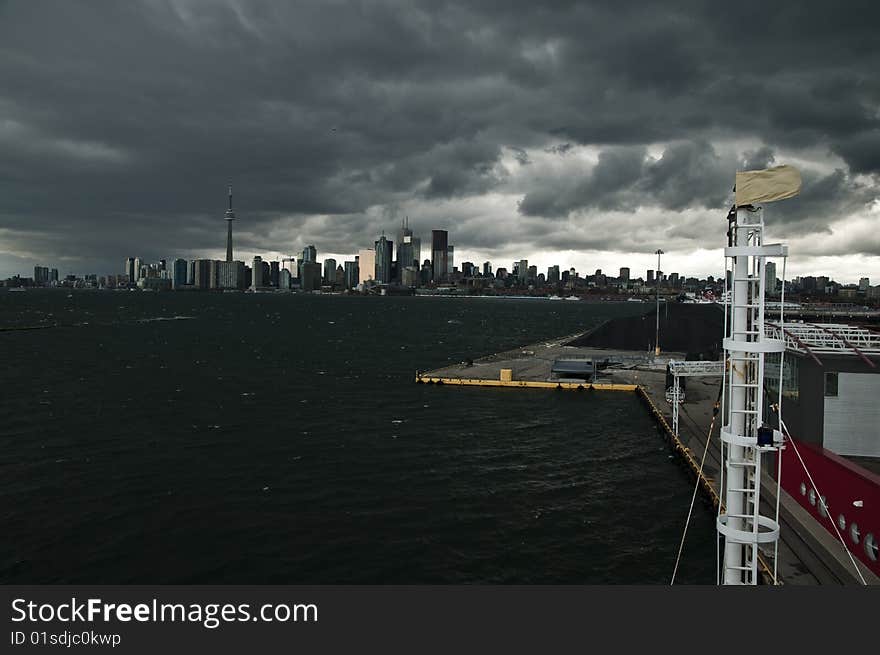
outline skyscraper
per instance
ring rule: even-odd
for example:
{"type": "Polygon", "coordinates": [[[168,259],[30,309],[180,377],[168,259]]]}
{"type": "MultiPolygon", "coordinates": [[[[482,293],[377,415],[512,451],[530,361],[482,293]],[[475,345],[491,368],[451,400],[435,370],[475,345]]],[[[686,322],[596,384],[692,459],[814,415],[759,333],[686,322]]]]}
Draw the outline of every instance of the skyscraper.
{"type": "Polygon", "coordinates": [[[135,282],[136,275],[135,272],[135,258],[128,257],[125,262],[125,266],[124,271],[127,276],[132,284],[135,282]]]}
{"type": "Polygon", "coordinates": [[[526,284],[528,277],[528,259],[524,259],[519,261],[517,269],[517,273],[518,281],[522,284],[526,284]]]}
{"type": "Polygon", "coordinates": [[[228,227],[227,239],[226,262],[232,262],[233,260],[232,222],[236,219],[232,209],[232,188],[230,183],[228,190],[228,208],[225,215],[225,219],[228,227]]]}
{"type": "Polygon", "coordinates": [[[178,258],[173,261],[172,288],[176,289],[187,284],[188,264],[186,260],[178,258]]]}
{"type": "Polygon", "coordinates": [[[432,278],[434,282],[440,282],[445,280],[448,270],[448,232],[444,230],[432,230],[432,257],[431,261],[432,267],[432,278]]]}
{"type": "Polygon", "coordinates": [[[776,264],[768,260],[765,264],[765,293],[774,293],[776,289],[776,264]]]}
{"type": "Polygon", "coordinates": [[[359,262],[357,261],[348,261],[344,262],[345,280],[344,285],[346,289],[351,289],[357,286],[358,282],[358,274],[359,262]]]}
{"type": "Polygon", "coordinates": [[[323,280],[324,284],[333,285],[335,281],[337,263],[335,259],[329,258],[324,260],[323,267],[323,280]]]}
{"type": "Polygon", "coordinates": [[[358,284],[364,283],[371,280],[375,280],[375,266],[376,258],[374,249],[363,249],[358,251],[358,284]]]}
{"type": "Polygon", "coordinates": [[[303,261],[302,268],[301,289],[305,292],[319,290],[321,285],[321,265],[313,261],[303,261]]]}
{"type": "Polygon", "coordinates": [[[391,272],[393,256],[393,242],[387,240],[384,234],[375,243],[375,279],[381,283],[388,283],[392,281],[392,277],[391,272]]]}
{"type": "Polygon", "coordinates": [[[626,267],[621,267],[619,273],[619,279],[621,283],[625,283],[629,282],[630,278],[630,268],[626,267]]]}
{"type": "Polygon", "coordinates": [[[252,272],[251,288],[256,289],[263,286],[262,273],[262,258],[258,256],[253,257],[252,272]]]}
{"type": "Polygon", "coordinates": [[[408,226],[408,216],[406,216],[398,234],[397,245],[397,266],[398,276],[401,277],[403,268],[413,266],[413,232],[408,226]]]}

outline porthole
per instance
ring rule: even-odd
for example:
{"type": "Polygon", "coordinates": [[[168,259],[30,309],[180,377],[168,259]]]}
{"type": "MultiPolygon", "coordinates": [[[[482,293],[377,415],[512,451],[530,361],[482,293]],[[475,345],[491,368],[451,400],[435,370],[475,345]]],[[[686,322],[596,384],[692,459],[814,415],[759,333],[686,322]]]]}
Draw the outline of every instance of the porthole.
{"type": "Polygon", "coordinates": [[[828,516],[827,507],[827,502],[825,496],[820,496],[819,511],[820,516],[824,518],[828,516]]]}
{"type": "Polygon", "coordinates": [[[814,489],[810,489],[809,494],[809,501],[812,506],[815,506],[816,502],[816,494],[814,489]]]}
{"type": "Polygon", "coordinates": [[[800,486],[800,492],[802,496],[805,496],[807,491],[807,489],[805,483],[802,482],[800,486]]]}
{"type": "Polygon", "coordinates": [[[840,530],[845,530],[846,528],[846,522],[845,518],[843,514],[840,514],[838,517],[837,522],[840,530]]]}
{"type": "Polygon", "coordinates": [[[865,536],[864,545],[865,551],[870,560],[875,562],[878,561],[878,544],[873,533],[870,533],[865,536]]]}
{"type": "Polygon", "coordinates": [[[858,544],[860,541],[860,537],[861,537],[859,528],[857,523],[853,522],[850,527],[850,535],[852,540],[854,544],[858,544]]]}

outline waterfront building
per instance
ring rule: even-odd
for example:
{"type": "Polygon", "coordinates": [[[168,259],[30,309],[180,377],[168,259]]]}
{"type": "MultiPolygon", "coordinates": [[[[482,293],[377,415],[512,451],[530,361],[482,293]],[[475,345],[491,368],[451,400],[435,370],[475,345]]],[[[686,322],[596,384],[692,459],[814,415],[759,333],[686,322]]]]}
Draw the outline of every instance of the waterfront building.
{"type": "Polygon", "coordinates": [[[297,261],[295,257],[286,257],[282,259],[281,270],[288,270],[292,279],[295,279],[298,275],[297,261]]]}
{"type": "Polygon", "coordinates": [[[447,276],[452,273],[455,269],[454,262],[454,246],[450,244],[447,248],[447,253],[446,272],[447,276]]]}
{"type": "Polygon", "coordinates": [[[859,281],[858,287],[860,292],[866,293],[870,287],[870,282],[868,277],[862,277],[859,281]]]}
{"type": "Polygon", "coordinates": [[[433,268],[431,260],[426,259],[423,263],[422,267],[420,271],[419,280],[421,285],[425,286],[429,285],[433,278],[433,268]]]}
{"type": "Polygon", "coordinates": [[[199,289],[206,290],[210,288],[209,284],[210,280],[210,260],[204,259],[199,259],[194,261],[194,273],[193,286],[199,289]]]}
{"type": "Polygon", "coordinates": [[[254,290],[263,286],[262,273],[262,258],[258,256],[253,257],[252,272],[252,277],[251,286],[254,290]]]}
{"type": "Polygon", "coordinates": [[[320,290],[321,284],[321,266],[318,262],[306,260],[302,264],[301,290],[309,292],[312,291],[320,290]]]}
{"type": "Polygon", "coordinates": [[[487,261],[482,264],[484,265],[483,266],[482,273],[484,277],[491,277],[492,275],[492,269],[491,262],[487,261]]]}
{"type": "Polygon", "coordinates": [[[344,288],[348,290],[356,287],[359,282],[359,277],[358,279],[359,272],[358,259],[354,261],[348,261],[344,262],[344,288]]]}
{"type": "Polygon", "coordinates": [[[144,264],[141,258],[137,257],[134,261],[134,277],[131,278],[135,284],[143,275],[144,264]]]}
{"type": "Polygon", "coordinates": [[[402,223],[400,231],[398,232],[397,247],[397,270],[399,275],[402,275],[402,268],[413,265],[413,232],[408,225],[408,215],[402,223]]]}
{"type": "MultiPolygon", "coordinates": [[[[187,274],[187,285],[194,285],[195,275],[195,268],[196,264],[195,260],[189,260],[189,266],[187,274]]],[[[134,279],[129,276],[129,280],[134,279]]]]}
{"type": "Polygon", "coordinates": [[[392,273],[391,269],[392,265],[393,242],[387,240],[384,234],[375,243],[375,279],[381,283],[388,283],[392,281],[392,273]]]}
{"type": "Polygon", "coordinates": [[[623,284],[627,284],[630,280],[630,267],[621,267],[619,271],[619,281],[623,284]]]}
{"type": "Polygon", "coordinates": [[[406,266],[402,272],[402,285],[404,286],[413,288],[419,286],[420,278],[419,269],[414,266],[406,266]]]}
{"type": "Polygon", "coordinates": [[[527,283],[528,273],[528,267],[529,267],[527,259],[523,259],[518,262],[517,267],[517,278],[519,283],[523,285],[527,283]]]}
{"type": "Polygon", "coordinates": [[[58,285],[59,280],[59,273],[57,268],[51,268],[49,275],[49,281],[52,286],[58,285]]]}
{"type": "Polygon", "coordinates": [[[559,284],[561,280],[560,275],[560,270],[558,265],[549,266],[546,280],[548,285],[555,285],[559,284]]]}
{"type": "Polygon", "coordinates": [[[376,256],[375,249],[362,249],[358,251],[358,284],[362,284],[375,279],[375,272],[376,256]]]}
{"type": "Polygon", "coordinates": [[[48,267],[36,266],[34,268],[34,283],[37,285],[47,285],[49,281],[49,271],[48,267]]]}
{"type": "Polygon", "coordinates": [[[277,288],[279,286],[279,282],[280,268],[278,260],[270,262],[269,267],[269,282],[270,286],[277,288]]]}
{"type": "Polygon", "coordinates": [[[136,276],[136,272],[135,263],[136,262],[135,258],[129,257],[125,259],[125,265],[124,272],[130,280],[134,281],[136,276]]]}
{"type": "Polygon", "coordinates": [[[329,258],[324,260],[323,267],[323,280],[324,284],[331,285],[335,285],[335,280],[337,263],[335,259],[329,258]]]}
{"type": "Polygon", "coordinates": [[[286,268],[281,268],[279,276],[279,288],[287,290],[291,288],[292,282],[292,278],[290,270],[286,268]]]}
{"type": "Polygon", "coordinates": [[[179,258],[174,260],[172,272],[172,288],[177,289],[187,284],[188,262],[183,259],[179,258]]]}
{"type": "Polygon", "coordinates": [[[418,269],[421,258],[421,238],[413,236],[411,239],[411,251],[412,265],[418,269]]]}
{"type": "Polygon", "coordinates": [[[432,280],[435,282],[441,282],[445,280],[448,270],[447,264],[448,260],[448,232],[444,230],[432,230],[432,256],[431,260],[432,272],[432,280]]]}
{"type": "Polygon", "coordinates": [[[343,288],[345,281],[345,276],[344,269],[342,265],[338,265],[336,269],[334,286],[338,288],[343,288]]]}
{"type": "Polygon", "coordinates": [[[218,274],[218,288],[225,289],[245,289],[245,264],[241,261],[221,261],[217,262],[218,274]]]}
{"type": "Polygon", "coordinates": [[[648,268],[647,273],[646,280],[646,284],[650,286],[654,285],[655,278],[654,274],[654,270],[648,268]]]}
{"type": "Polygon", "coordinates": [[[220,289],[219,265],[221,263],[217,260],[209,260],[209,289],[220,289]]]}

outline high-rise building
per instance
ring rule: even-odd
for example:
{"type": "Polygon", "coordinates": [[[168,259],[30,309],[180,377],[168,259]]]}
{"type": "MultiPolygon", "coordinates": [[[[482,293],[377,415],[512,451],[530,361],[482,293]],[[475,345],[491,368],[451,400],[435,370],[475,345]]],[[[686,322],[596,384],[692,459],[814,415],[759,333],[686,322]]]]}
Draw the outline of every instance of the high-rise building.
{"type": "Polygon", "coordinates": [[[227,234],[226,262],[233,262],[233,256],[232,224],[235,218],[232,208],[232,188],[230,183],[228,190],[228,207],[225,214],[225,219],[228,227],[227,234]]]}
{"type": "Polygon", "coordinates": [[[432,281],[439,282],[445,280],[448,270],[448,232],[444,230],[432,230],[432,256],[431,260],[432,272],[432,281]]]}
{"type": "Polygon", "coordinates": [[[870,286],[870,282],[868,276],[860,278],[858,287],[860,291],[865,292],[869,290],[870,286]]]}
{"type": "Polygon", "coordinates": [[[628,283],[630,279],[630,267],[621,267],[619,273],[619,279],[621,283],[628,283]]]}
{"type": "Polygon", "coordinates": [[[59,273],[57,268],[50,269],[49,280],[50,284],[57,284],[59,280],[59,273]]]}
{"type": "Polygon", "coordinates": [[[770,260],[765,263],[765,293],[773,294],[776,289],[776,264],[770,260]]]}
{"type": "Polygon", "coordinates": [[[337,263],[335,259],[329,258],[324,260],[323,267],[323,280],[324,284],[331,285],[335,285],[335,280],[337,263]]]}
{"type": "Polygon", "coordinates": [[[269,277],[269,282],[270,286],[277,288],[279,285],[280,268],[278,260],[270,262],[269,277]]]}
{"type": "Polygon", "coordinates": [[[292,279],[298,277],[298,271],[296,259],[295,257],[286,257],[282,259],[282,270],[288,270],[292,279]]]}
{"type": "Polygon", "coordinates": [[[654,270],[650,269],[647,270],[646,283],[648,285],[652,285],[654,284],[655,274],[654,270]]]}
{"type": "Polygon", "coordinates": [[[173,264],[172,279],[172,288],[177,289],[186,285],[187,281],[188,267],[188,262],[183,259],[179,258],[174,260],[173,264]]]}
{"type": "Polygon", "coordinates": [[[36,266],[34,268],[34,283],[38,285],[44,285],[48,284],[49,278],[49,271],[48,267],[36,266]]]}
{"type": "Polygon", "coordinates": [[[398,275],[402,275],[402,268],[413,265],[413,259],[414,255],[412,246],[413,232],[408,225],[408,215],[404,220],[398,233],[397,244],[397,265],[398,275]]]}
{"type": "Polygon", "coordinates": [[[447,250],[446,275],[449,276],[453,272],[455,268],[454,261],[454,245],[448,245],[447,250]]]}
{"type": "Polygon", "coordinates": [[[225,289],[245,289],[245,264],[241,261],[221,261],[217,262],[218,276],[218,288],[225,289]]]}
{"type": "Polygon", "coordinates": [[[142,276],[143,278],[145,273],[144,270],[145,266],[141,258],[137,257],[134,261],[134,272],[133,283],[135,283],[141,279],[142,276]]]}
{"type": "Polygon", "coordinates": [[[124,272],[133,283],[135,281],[136,275],[135,262],[136,262],[135,258],[129,257],[125,261],[125,265],[124,272]]]}
{"type": "Polygon", "coordinates": [[[291,288],[293,279],[290,270],[287,268],[281,268],[279,276],[279,288],[287,290],[291,288]]]}
{"type": "Polygon", "coordinates": [[[303,291],[315,291],[320,289],[321,283],[321,266],[318,262],[312,261],[303,261],[302,268],[301,287],[303,291]]]}
{"type": "Polygon", "coordinates": [[[556,285],[560,283],[560,270],[558,265],[553,265],[548,268],[547,281],[547,285],[556,285]]]}
{"type": "Polygon", "coordinates": [[[309,245],[304,248],[302,255],[302,260],[312,262],[316,262],[317,253],[315,245],[309,245]]]}
{"type": "Polygon", "coordinates": [[[392,281],[393,242],[387,240],[384,234],[375,243],[375,278],[378,283],[388,283],[392,281]]]}
{"type": "Polygon", "coordinates": [[[344,289],[352,289],[356,287],[358,283],[358,275],[359,263],[356,259],[355,261],[348,261],[344,262],[344,289]]]}
{"type": "Polygon", "coordinates": [[[528,270],[528,259],[523,259],[518,262],[517,269],[517,276],[518,280],[521,284],[525,284],[527,282],[528,270]]]}
{"type": "Polygon", "coordinates": [[[536,265],[528,266],[527,273],[527,280],[526,280],[528,284],[536,284],[538,276],[536,265]]]}
{"type": "Polygon", "coordinates": [[[189,260],[189,267],[187,275],[187,285],[194,285],[195,281],[195,276],[196,260],[189,260]]]}
{"type": "Polygon", "coordinates": [[[483,270],[482,272],[484,277],[491,277],[492,275],[492,269],[491,262],[487,261],[483,263],[483,270]]]}
{"type": "Polygon", "coordinates": [[[368,281],[375,280],[375,274],[376,256],[375,249],[361,249],[358,253],[358,284],[366,283],[368,281]]]}
{"type": "Polygon", "coordinates": [[[219,266],[220,262],[217,260],[209,260],[209,289],[217,289],[221,288],[220,285],[219,266]]]}
{"type": "Polygon", "coordinates": [[[262,258],[258,256],[253,257],[251,288],[258,289],[264,285],[262,278],[262,258]]]}
{"type": "Polygon", "coordinates": [[[203,259],[199,259],[194,261],[194,275],[193,286],[199,289],[205,290],[210,288],[210,268],[211,260],[203,259]]]}
{"type": "Polygon", "coordinates": [[[420,264],[419,263],[421,260],[421,238],[413,236],[411,241],[412,251],[412,266],[418,269],[420,264]]]}

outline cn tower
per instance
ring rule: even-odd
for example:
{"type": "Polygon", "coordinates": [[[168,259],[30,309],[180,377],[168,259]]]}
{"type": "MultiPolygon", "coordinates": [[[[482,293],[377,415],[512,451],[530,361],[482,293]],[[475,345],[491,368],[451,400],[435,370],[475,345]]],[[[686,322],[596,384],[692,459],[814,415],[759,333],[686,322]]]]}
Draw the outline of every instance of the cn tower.
{"type": "Polygon", "coordinates": [[[232,223],[235,219],[235,215],[232,209],[232,189],[231,184],[228,188],[228,208],[225,215],[225,219],[228,227],[226,261],[231,263],[233,260],[232,231],[232,223]]]}

